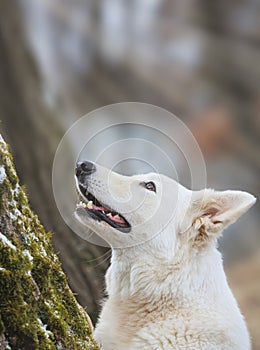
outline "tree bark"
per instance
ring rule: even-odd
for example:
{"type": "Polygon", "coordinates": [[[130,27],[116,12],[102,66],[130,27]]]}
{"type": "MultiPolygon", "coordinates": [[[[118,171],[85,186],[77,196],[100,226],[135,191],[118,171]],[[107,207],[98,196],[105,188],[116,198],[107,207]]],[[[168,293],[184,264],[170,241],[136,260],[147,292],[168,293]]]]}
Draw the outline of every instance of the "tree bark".
{"type": "Polygon", "coordinates": [[[51,234],[46,233],[37,216],[31,211],[24,188],[20,186],[7,145],[0,135],[0,227],[0,349],[45,349],[99,349],[92,337],[92,325],[86,312],[78,303],[68,285],[66,276],[62,270],[60,262],[52,247],[51,234]]]}

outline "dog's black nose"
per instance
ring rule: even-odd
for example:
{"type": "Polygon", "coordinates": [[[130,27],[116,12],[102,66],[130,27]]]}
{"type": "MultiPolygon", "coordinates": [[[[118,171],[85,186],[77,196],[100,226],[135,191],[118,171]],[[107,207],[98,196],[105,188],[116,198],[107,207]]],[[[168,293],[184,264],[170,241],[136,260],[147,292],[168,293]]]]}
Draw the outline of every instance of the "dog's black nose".
{"type": "Polygon", "coordinates": [[[79,161],[76,166],[76,176],[83,175],[89,175],[96,171],[96,167],[95,164],[89,161],[79,161]]]}

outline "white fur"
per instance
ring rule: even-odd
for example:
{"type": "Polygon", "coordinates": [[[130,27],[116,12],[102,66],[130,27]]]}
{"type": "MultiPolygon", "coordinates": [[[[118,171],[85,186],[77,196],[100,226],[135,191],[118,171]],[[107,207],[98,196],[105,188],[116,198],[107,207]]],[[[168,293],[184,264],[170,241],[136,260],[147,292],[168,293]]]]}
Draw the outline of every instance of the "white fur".
{"type": "Polygon", "coordinates": [[[190,191],[166,176],[155,174],[148,174],[128,177],[117,174],[97,165],[97,170],[88,181],[88,189],[98,200],[123,214],[132,226],[131,233],[123,233],[101,222],[95,221],[87,216],[77,215],[81,222],[91,228],[111,245],[112,249],[111,265],[106,273],[106,289],[108,297],[104,304],[94,335],[103,350],[133,350],[137,349],[148,350],[192,349],[213,350],[250,350],[250,339],[246,325],[226,280],[220,253],[216,249],[218,238],[225,227],[233,222],[255,202],[255,198],[246,192],[236,191],[217,192],[212,190],[190,191]],[[149,191],[139,184],[144,181],[153,181],[157,188],[156,193],[149,191]]]}

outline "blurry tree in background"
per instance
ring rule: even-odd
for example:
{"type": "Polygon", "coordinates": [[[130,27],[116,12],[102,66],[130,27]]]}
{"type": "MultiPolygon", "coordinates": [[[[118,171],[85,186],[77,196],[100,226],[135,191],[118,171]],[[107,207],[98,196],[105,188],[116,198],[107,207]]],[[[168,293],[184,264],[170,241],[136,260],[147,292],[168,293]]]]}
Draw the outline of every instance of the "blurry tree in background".
{"type": "MultiPolygon", "coordinates": [[[[59,215],[53,199],[51,187],[51,167],[54,154],[61,137],[68,127],[82,115],[100,106],[125,101],[141,101],[164,107],[178,116],[190,127],[197,139],[206,158],[208,175],[208,186],[219,188],[240,188],[259,195],[260,73],[260,20],[260,3],[252,0],[210,2],[205,0],[143,0],[139,1],[111,0],[37,0],[2,0],[0,6],[0,116],[4,135],[12,147],[21,181],[27,185],[33,208],[37,211],[46,228],[55,231],[53,239],[56,249],[59,253],[73,289],[82,305],[87,305],[90,313],[95,318],[102,293],[103,277],[109,254],[105,249],[91,245],[78,237],[66,227],[59,215]]],[[[256,207],[247,217],[230,229],[234,234],[226,234],[221,243],[221,249],[229,260],[229,269],[235,268],[242,258],[252,264],[250,256],[259,252],[259,219],[256,207]]],[[[260,311],[259,286],[254,279],[259,268],[248,283],[252,288],[247,293],[242,306],[252,330],[257,329],[252,309],[260,311]]],[[[254,336],[255,349],[260,349],[260,336],[255,331],[254,336]]],[[[238,288],[243,288],[244,280],[242,275],[238,288]]]]}

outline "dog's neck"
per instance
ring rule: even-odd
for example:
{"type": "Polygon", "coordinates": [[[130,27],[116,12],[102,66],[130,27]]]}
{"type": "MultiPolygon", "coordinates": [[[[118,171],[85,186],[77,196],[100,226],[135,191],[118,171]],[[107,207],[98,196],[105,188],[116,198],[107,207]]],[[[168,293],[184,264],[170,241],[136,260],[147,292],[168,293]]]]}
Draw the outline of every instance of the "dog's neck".
{"type": "Polygon", "coordinates": [[[178,259],[172,259],[172,261],[163,260],[160,256],[153,255],[145,249],[136,248],[120,249],[113,250],[111,264],[106,277],[108,297],[113,297],[123,301],[133,297],[139,300],[155,300],[166,296],[167,299],[185,301],[185,304],[189,300],[208,298],[208,294],[213,298],[223,297],[223,291],[228,290],[220,253],[215,249],[209,251],[202,257],[194,257],[194,261],[178,261],[178,259]]]}

